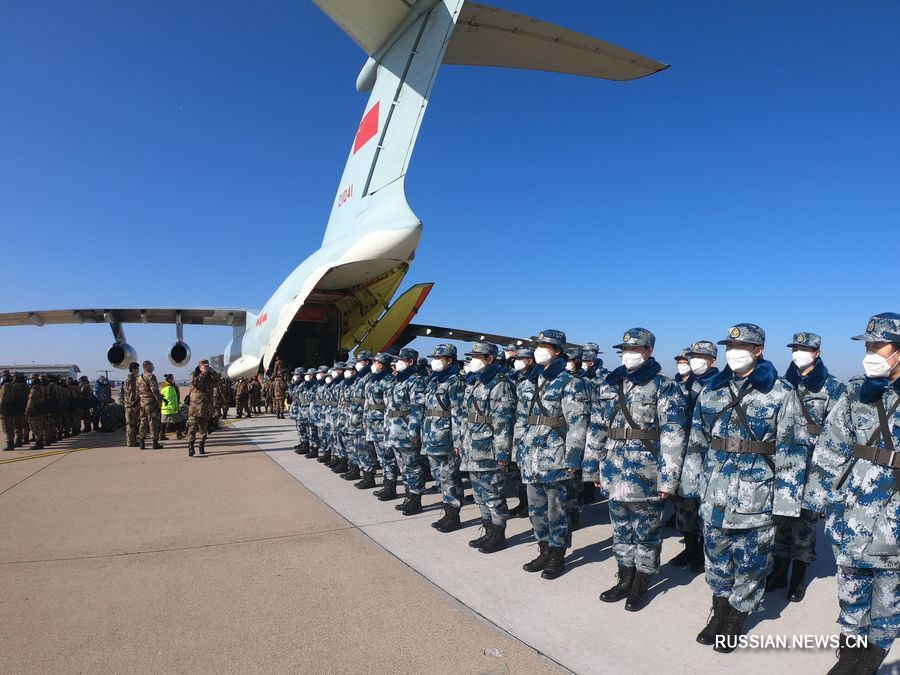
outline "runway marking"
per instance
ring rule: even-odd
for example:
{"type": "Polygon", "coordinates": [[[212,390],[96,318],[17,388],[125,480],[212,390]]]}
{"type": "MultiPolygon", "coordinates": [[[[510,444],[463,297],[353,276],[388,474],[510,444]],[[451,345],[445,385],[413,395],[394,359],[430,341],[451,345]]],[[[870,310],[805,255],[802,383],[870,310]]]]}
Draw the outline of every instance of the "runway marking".
{"type": "Polygon", "coordinates": [[[25,456],[8,458],[0,460],[0,464],[5,464],[29,460],[73,453],[83,451],[89,449],[85,447],[80,448],[56,450],[25,456]]]}

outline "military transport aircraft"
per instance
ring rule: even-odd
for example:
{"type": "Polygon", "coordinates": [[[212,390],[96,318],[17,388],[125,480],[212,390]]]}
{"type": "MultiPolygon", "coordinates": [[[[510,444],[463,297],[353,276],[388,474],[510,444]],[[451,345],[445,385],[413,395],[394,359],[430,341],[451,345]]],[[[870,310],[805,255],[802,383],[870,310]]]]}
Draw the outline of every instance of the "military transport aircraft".
{"type": "Polygon", "coordinates": [[[182,367],[190,361],[190,350],[183,338],[183,325],[232,325],[234,334],[223,355],[229,377],[252,376],[269,369],[277,354],[288,367],[319,365],[355,350],[381,351],[392,345],[398,347],[421,335],[445,339],[507,341],[509,337],[409,323],[432,289],[432,283],[414,285],[388,307],[407,272],[422,235],[422,224],[409,205],[404,192],[407,169],[439,66],[443,64],[504,67],[559,72],[613,80],[632,80],[659,72],[668,66],[596,39],[528,17],[465,0],[313,0],[369,55],[356,80],[358,92],[371,92],[337,190],[321,247],[295,268],[258,312],[235,308],[85,308],[0,314],[0,326],[75,323],[109,323],[115,341],[106,354],[111,365],[123,369],[138,358],[124,335],[124,323],[168,323],[176,326],[176,341],[168,351],[171,364],[182,367]]]}

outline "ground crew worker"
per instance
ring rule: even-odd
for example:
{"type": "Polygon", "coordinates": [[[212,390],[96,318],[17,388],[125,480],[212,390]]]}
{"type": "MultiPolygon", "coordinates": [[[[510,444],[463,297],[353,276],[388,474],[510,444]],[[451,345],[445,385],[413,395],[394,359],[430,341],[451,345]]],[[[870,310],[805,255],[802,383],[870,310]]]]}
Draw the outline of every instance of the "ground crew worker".
{"type": "Polygon", "coordinates": [[[438,344],[429,357],[432,374],[426,384],[424,396],[424,417],[422,427],[422,446],[432,473],[441,489],[443,516],[430,525],[440,532],[447,533],[461,529],[459,516],[464,497],[461,475],[459,470],[460,460],[455,450],[461,446],[461,412],[465,383],[458,364],[456,347],[450,344],[438,344]]]}
{"type": "Polygon", "coordinates": [[[366,439],[374,445],[375,451],[383,470],[383,483],[381,488],[372,493],[381,501],[389,501],[397,498],[396,488],[398,475],[398,469],[393,449],[386,441],[385,428],[386,399],[389,395],[393,382],[390,366],[392,359],[388,353],[380,353],[375,356],[371,367],[372,373],[365,386],[364,420],[366,439]]]}
{"type": "Polygon", "coordinates": [[[139,368],[139,364],[132,361],[129,365],[129,372],[123,383],[123,391],[124,395],[123,404],[125,411],[126,433],[126,447],[137,447],[138,443],[137,437],[140,424],[140,412],[139,399],[137,391],[137,380],[139,368]]]}
{"type": "Polygon", "coordinates": [[[540,572],[543,579],[556,579],[564,570],[564,557],[571,544],[572,523],[566,506],[573,503],[574,481],[581,470],[590,414],[590,401],[587,384],[577,372],[571,372],[563,352],[567,336],[560,330],[546,329],[535,338],[534,359],[538,366],[534,375],[522,380],[517,388],[516,423],[521,439],[517,447],[517,458],[528,493],[529,516],[539,548],[538,556],[522,566],[526,572],[540,572]]]}
{"type": "Polygon", "coordinates": [[[841,633],[838,664],[829,672],[875,675],[900,632],[900,531],[897,526],[900,513],[900,454],[897,450],[900,445],[900,313],[883,313],[872,316],[864,333],[852,339],[865,341],[864,376],[853,378],[825,421],[825,426],[815,445],[803,505],[805,509],[826,514],[826,533],[832,539],[838,567],[837,575],[841,633]]]}
{"type": "MultiPolygon", "coordinates": [[[[820,357],[821,339],[819,335],[808,332],[800,332],[795,334],[788,347],[792,349],[792,362],[785,374],[785,379],[793,385],[797,392],[799,408],[806,433],[807,469],[811,460],[815,445],[827,417],[845,391],[846,386],[831,375],[820,357]]],[[[766,581],[766,592],[787,586],[788,601],[800,602],[806,594],[805,576],[808,565],[815,561],[817,513],[803,508],[798,518],[785,518],[776,525],[773,570],[766,581]],[[790,582],[786,579],[790,568],[790,582]]]]}
{"type": "Polygon", "coordinates": [[[415,349],[406,347],[401,349],[393,361],[396,373],[392,387],[385,394],[385,437],[398,459],[405,490],[404,501],[395,507],[405,516],[415,515],[422,512],[421,498],[424,491],[424,460],[421,456],[421,428],[424,411],[425,379],[416,372],[418,353],[415,349]]]}
{"type": "Polygon", "coordinates": [[[661,366],[653,357],[656,336],[646,328],[635,327],[625,332],[622,342],[613,347],[621,351],[623,365],[612,372],[597,390],[592,405],[591,424],[583,465],[584,479],[594,481],[597,487],[608,493],[610,517],[613,525],[613,549],[618,565],[618,582],[599,596],[604,602],[617,602],[627,597],[625,610],[638,611],[645,605],[650,580],[658,571],[662,540],[661,535],[664,500],[676,492],[679,483],[685,450],[684,396],[677,384],[661,373],[661,366]]]}
{"type": "Polygon", "coordinates": [[[213,403],[213,387],[214,383],[209,371],[209,363],[208,359],[202,359],[191,374],[190,379],[191,389],[188,416],[188,455],[192,457],[195,455],[195,441],[198,435],[200,437],[198,449],[200,455],[205,455],[205,444],[207,437],[209,421],[213,403]]]}
{"type": "Polygon", "coordinates": [[[163,448],[159,442],[159,427],[161,416],[161,407],[162,399],[157,379],[153,373],[155,365],[147,359],[143,364],[143,371],[137,379],[137,389],[140,405],[140,449],[145,449],[147,436],[151,437],[153,450],[163,448]]]}
{"type": "Polygon", "coordinates": [[[505,530],[508,513],[504,493],[506,473],[511,458],[515,409],[515,389],[500,364],[496,361],[497,352],[496,345],[477,341],[466,355],[471,357],[469,375],[463,401],[462,416],[461,470],[469,473],[475,500],[480,510],[484,534],[468,543],[483,553],[492,553],[506,548],[505,530]]]}
{"type": "Polygon", "coordinates": [[[770,568],[774,538],[773,516],[798,516],[806,474],[806,445],[795,437],[798,411],[796,395],[790,383],[779,377],[773,365],[763,358],[765,332],[756,324],[744,323],[733,326],[719,343],[725,345],[728,367],[708,382],[695,405],[683,477],[682,495],[700,499],[705,553],[706,580],[713,592],[712,610],[707,624],[696,639],[722,653],[733,652],[747,616],[758,608],[763,595],[765,572],[770,568]]]}
{"type": "Polygon", "coordinates": [[[173,374],[166,374],[160,389],[161,398],[160,439],[166,441],[166,430],[175,430],[176,438],[180,440],[185,436],[182,432],[183,426],[183,414],[181,410],[180,393],[175,383],[173,374]]]}

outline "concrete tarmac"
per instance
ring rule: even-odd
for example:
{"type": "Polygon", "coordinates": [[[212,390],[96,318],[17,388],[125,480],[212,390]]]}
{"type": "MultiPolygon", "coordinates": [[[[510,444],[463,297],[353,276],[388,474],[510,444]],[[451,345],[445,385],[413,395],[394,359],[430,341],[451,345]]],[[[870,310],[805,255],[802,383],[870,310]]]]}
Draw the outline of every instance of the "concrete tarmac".
{"type": "MultiPolygon", "coordinates": [[[[0,673],[258,672],[263,673],[560,673],[559,666],[483,619],[432,584],[309,491],[258,448],[285,448],[294,442],[288,424],[268,417],[231,425],[210,436],[208,458],[188,458],[185,441],[168,441],[161,451],[122,448],[122,434],[91,434],[61,441],[44,452],[17,451],[0,453],[0,673]]],[[[360,492],[327,473],[346,492],[360,492]]]]}

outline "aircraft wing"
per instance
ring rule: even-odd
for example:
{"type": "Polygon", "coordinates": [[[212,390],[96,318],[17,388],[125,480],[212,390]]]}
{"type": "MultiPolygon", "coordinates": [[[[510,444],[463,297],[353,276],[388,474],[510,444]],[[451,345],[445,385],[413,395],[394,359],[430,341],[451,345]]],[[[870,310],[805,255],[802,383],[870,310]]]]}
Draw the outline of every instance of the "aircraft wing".
{"type": "Polygon", "coordinates": [[[490,342],[502,346],[509,343],[515,343],[521,345],[530,345],[531,343],[529,339],[469,330],[418,324],[409,324],[393,343],[394,347],[401,348],[417,337],[425,337],[440,340],[454,340],[466,342],[490,342]]]}
{"type": "Polygon", "coordinates": [[[647,76],[668,68],[667,65],[581,33],[547,23],[540,20],[473,2],[466,1],[462,9],[444,58],[444,64],[490,66],[565,73],[612,80],[631,80],[647,76]]]}
{"type": "Polygon", "coordinates": [[[248,312],[244,309],[230,308],[82,308],[78,309],[51,310],[24,312],[0,313],[0,326],[71,324],[94,323],[139,323],[178,324],[193,325],[244,326],[248,312]]]}

